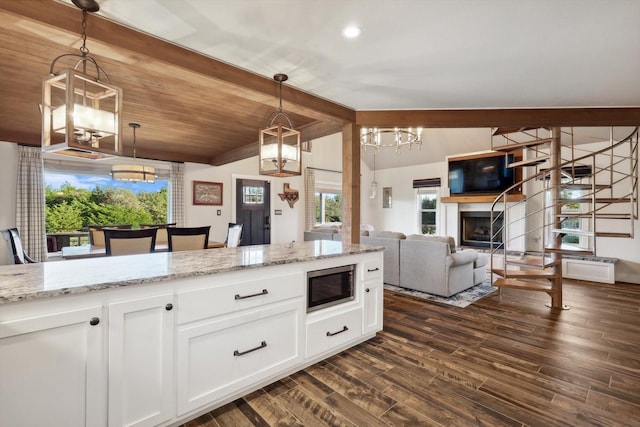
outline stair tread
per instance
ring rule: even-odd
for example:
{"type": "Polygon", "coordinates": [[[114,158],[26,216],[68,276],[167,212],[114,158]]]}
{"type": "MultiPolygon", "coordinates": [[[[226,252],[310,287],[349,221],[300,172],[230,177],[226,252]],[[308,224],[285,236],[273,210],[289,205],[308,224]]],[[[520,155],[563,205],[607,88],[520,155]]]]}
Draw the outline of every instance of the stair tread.
{"type": "Polygon", "coordinates": [[[632,234],[630,233],[616,232],[597,232],[596,235],[598,237],[608,237],[627,238],[631,238],[632,234]]]}
{"type": "MultiPolygon", "coordinates": [[[[627,220],[631,218],[631,214],[613,213],[596,213],[595,215],[596,219],[623,219],[627,220]]],[[[561,217],[582,218],[591,218],[593,213],[564,213],[562,214],[557,214],[556,217],[563,218],[561,217]]]]}
{"type": "Polygon", "coordinates": [[[539,129],[539,127],[498,127],[493,133],[494,136],[509,134],[510,133],[523,132],[523,131],[539,129]]]}
{"type": "Polygon", "coordinates": [[[530,159],[514,162],[508,164],[507,167],[510,168],[525,166],[531,166],[539,164],[549,159],[552,156],[540,156],[542,157],[537,157],[530,159]]]}
{"type": "Polygon", "coordinates": [[[555,228],[550,230],[552,231],[550,232],[557,233],[587,236],[593,236],[594,232],[592,231],[577,229],[555,228]]]}
{"type": "Polygon", "coordinates": [[[542,278],[546,279],[560,277],[556,272],[548,270],[507,270],[494,268],[492,272],[504,278],[542,278]]]}
{"type": "Polygon", "coordinates": [[[500,278],[493,281],[493,286],[500,287],[506,287],[527,290],[548,292],[552,290],[552,287],[550,283],[545,283],[534,281],[511,279],[500,278]]]}
{"type": "Polygon", "coordinates": [[[605,184],[596,184],[592,186],[592,184],[572,183],[563,183],[559,185],[560,188],[573,189],[593,189],[591,188],[600,189],[607,189],[611,188],[611,185],[605,184]]]}
{"type": "Polygon", "coordinates": [[[525,147],[529,147],[538,145],[542,145],[551,142],[554,138],[539,138],[541,139],[536,139],[528,141],[508,144],[509,145],[498,146],[492,147],[493,151],[508,152],[515,151],[525,147]]]}
{"type": "Polygon", "coordinates": [[[593,255],[594,251],[589,249],[577,248],[572,247],[564,245],[559,248],[544,247],[545,252],[561,254],[575,255],[578,254],[593,255]]]}
{"type": "MultiPolygon", "coordinates": [[[[595,203],[627,203],[631,202],[631,198],[627,197],[619,198],[601,198],[595,197],[595,203]]],[[[581,197],[583,198],[564,199],[560,199],[563,201],[569,203],[592,203],[592,197],[581,197]]]]}

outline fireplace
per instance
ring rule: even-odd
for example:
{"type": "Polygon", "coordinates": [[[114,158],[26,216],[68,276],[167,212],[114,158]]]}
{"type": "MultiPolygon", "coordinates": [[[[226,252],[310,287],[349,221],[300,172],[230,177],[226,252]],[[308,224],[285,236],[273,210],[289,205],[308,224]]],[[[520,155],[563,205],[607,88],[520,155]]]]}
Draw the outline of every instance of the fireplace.
{"type": "MultiPolygon", "coordinates": [[[[459,232],[459,241],[461,246],[489,247],[491,238],[491,213],[480,211],[460,211],[459,232]]],[[[494,233],[502,227],[502,220],[500,217],[494,224],[494,233]]],[[[496,241],[501,243],[501,237],[500,233],[496,241]]]]}

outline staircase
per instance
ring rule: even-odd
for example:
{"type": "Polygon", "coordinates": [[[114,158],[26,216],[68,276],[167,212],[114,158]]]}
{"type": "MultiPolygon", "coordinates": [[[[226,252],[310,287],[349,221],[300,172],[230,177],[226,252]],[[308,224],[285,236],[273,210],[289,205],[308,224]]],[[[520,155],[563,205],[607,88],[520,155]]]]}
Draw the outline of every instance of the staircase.
{"type": "Polygon", "coordinates": [[[638,220],[638,191],[639,157],[638,128],[617,138],[622,129],[611,127],[608,144],[593,151],[588,148],[596,145],[575,142],[573,129],[550,128],[496,128],[492,134],[492,150],[516,155],[517,160],[508,166],[521,170],[522,179],[497,197],[491,206],[491,269],[495,286],[545,292],[551,296],[550,308],[567,309],[562,300],[562,256],[569,254],[596,255],[598,238],[633,238],[634,220],[638,220]],[[527,196],[523,201],[513,202],[507,200],[507,195],[521,190],[527,196]],[[510,247],[521,247],[524,240],[525,252],[511,252],[510,247]],[[526,204],[524,218],[517,207],[522,203],[526,204]]]}

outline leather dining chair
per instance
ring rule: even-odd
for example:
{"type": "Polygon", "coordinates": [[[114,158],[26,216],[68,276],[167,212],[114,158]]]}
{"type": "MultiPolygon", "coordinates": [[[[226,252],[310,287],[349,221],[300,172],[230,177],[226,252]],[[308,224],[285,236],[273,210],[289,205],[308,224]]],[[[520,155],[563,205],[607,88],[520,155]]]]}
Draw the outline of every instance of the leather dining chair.
{"type": "Polygon", "coordinates": [[[168,244],[169,252],[204,249],[207,249],[211,225],[202,227],[171,227],[167,228],[168,244]]]}
{"type": "Polygon", "coordinates": [[[110,225],[88,225],[89,235],[89,242],[91,246],[98,247],[105,247],[105,239],[103,231],[104,228],[117,229],[131,229],[133,225],[129,224],[114,224],[110,225]]]}
{"type": "Polygon", "coordinates": [[[156,239],[156,244],[168,244],[168,236],[167,229],[176,226],[176,223],[165,223],[163,224],[140,224],[140,228],[144,229],[145,228],[158,228],[156,239]]]}
{"type": "Polygon", "coordinates": [[[105,240],[106,256],[125,255],[151,253],[155,251],[155,244],[157,228],[151,228],[135,230],[115,229],[107,228],[103,229],[105,240]]]}
{"type": "Polygon", "coordinates": [[[3,236],[7,242],[12,255],[13,263],[16,264],[20,264],[35,263],[37,262],[28,255],[24,250],[19,232],[16,228],[10,228],[2,231],[3,236]]]}

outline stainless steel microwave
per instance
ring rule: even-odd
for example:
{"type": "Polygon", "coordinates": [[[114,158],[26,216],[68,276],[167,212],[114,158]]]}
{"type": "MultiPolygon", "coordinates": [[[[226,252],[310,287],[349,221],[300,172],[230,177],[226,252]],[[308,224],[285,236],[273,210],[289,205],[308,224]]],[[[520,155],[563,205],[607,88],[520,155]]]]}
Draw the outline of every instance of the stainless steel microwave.
{"type": "Polygon", "coordinates": [[[355,275],[355,265],[342,266],[319,270],[309,271],[307,274],[307,312],[311,312],[355,299],[354,291],[355,275]]]}

